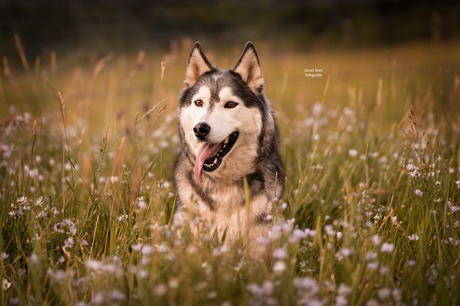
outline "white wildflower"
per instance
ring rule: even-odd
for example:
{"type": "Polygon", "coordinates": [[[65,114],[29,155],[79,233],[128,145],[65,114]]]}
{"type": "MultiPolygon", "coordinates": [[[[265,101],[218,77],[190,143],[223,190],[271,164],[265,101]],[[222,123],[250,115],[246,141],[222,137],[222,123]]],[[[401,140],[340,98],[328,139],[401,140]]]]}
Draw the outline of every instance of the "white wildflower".
{"type": "Polygon", "coordinates": [[[320,292],[319,291],[319,286],[316,280],[312,278],[308,277],[298,277],[294,278],[293,283],[294,287],[299,291],[303,292],[304,294],[309,292],[308,296],[313,296],[320,292]]]}
{"type": "Polygon", "coordinates": [[[225,245],[221,245],[223,246],[213,249],[213,256],[218,257],[228,252],[228,247],[225,245]]]}
{"type": "Polygon", "coordinates": [[[419,240],[419,236],[415,234],[411,234],[413,235],[409,235],[408,238],[410,241],[417,241],[419,240]]]}
{"type": "Polygon", "coordinates": [[[113,301],[124,301],[125,299],[125,294],[122,292],[116,289],[113,289],[109,294],[110,299],[113,301]]]}
{"type": "Polygon", "coordinates": [[[349,257],[353,252],[353,250],[349,248],[342,248],[336,255],[336,257],[340,260],[344,258],[349,257]]]}
{"type": "Polygon", "coordinates": [[[273,257],[276,259],[283,259],[287,257],[287,253],[286,248],[280,247],[282,248],[279,248],[273,251],[273,257]]]}
{"type": "Polygon", "coordinates": [[[41,206],[43,203],[43,197],[41,196],[36,200],[35,205],[37,206],[41,206]]]}
{"type": "Polygon", "coordinates": [[[66,280],[67,276],[67,275],[66,271],[62,270],[58,270],[54,272],[54,280],[57,282],[62,282],[66,280]]]}
{"type": "Polygon", "coordinates": [[[418,167],[411,163],[410,163],[406,165],[406,169],[409,171],[408,174],[410,176],[413,178],[419,176],[420,176],[419,170],[421,170],[418,167]]]}
{"type": "Polygon", "coordinates": [[[305,232],[306,236],[312,237],[312,238],[316,236],[316,231],[314,230],[306,229],[305,232]]]}
{"type": "Polygon", "coordinates": [[[346,116],[350,117],[354,117],[355,113],[354,110],[348,107],[345,107],[343,110],[343,114],[346,116]]]}
{"type": "Polygon", "coordinates": [[[320,115],[323,109],[323,105],[320,103],[319,102],[315,103],[312,107],[312,112],[315,117],[321,116],[320,115]]]}
{"type": "Polygon", "coordinates": [[[388,243],[383,243],[381,248],[381,252],[384,253],[392,253],[394,250],[394,244],[388,243]]]}
{"type": "Polygon", "coordinates": [[[17,203],[21,205],[22,205],[28,202],[29,201],[27,197],[26,196],[22,196],[16,200],[17,203]]]}
{"type": "Polygon", "coordinates": [[[97,271],[101,270],[102,266],[102,262],[97,260],[92,259],[88,259],[86,262],[86,265],[90,270],[97,271]]]}
{"type": "Polygon", "coordinates": [[[390,271],[390,269],[388,267],[384,266],[385,267],[381,267],[379,273],[380,271],[380,275],[388,275],[390,271]]]}
{"type": "Polygon", "coordinates": [[[382,238],[378,235],[373,235],[372,238],[372,242],[375,246],[380,245],[381,241],[382,243],[382,238]]]}
{"type": "Polygon", "coordinates": [[[172,278],[169,282],[168,284],[170,288],[177,289],[179,286],[179,280],[178,282],[177,278],[172,278]]]}
{"type": "Polygon", "coordinates": [[[318,141],[320,139],[320,135],[316,133],[315,133],[312,138],[314,141],[318,141]]]}
{"type": "Polygon", "coordinates": [[[273,241],[280,239],[282,235],[281,228],[279,225],[273,225],[271,229],[270,229],[268,233],[268,237],[273,241]]]}
{"type": "Polygon", "coordinates": [[[388,298],[390,296],[391,292],[391,290],[387,288],[383,288],[378,290],[378,296],[380,300],[384,300],[388,298]]]}
{"type": "Polygon", "coordinates": [[[99,293],[95,293],[91,301],[91,304],[97,305],[101,305],[105,303],[104,297],[102,293],[98,292],[99,293]]]}
{"type": "Polygon", "coordinates": [[[289,238],[289,242],[294,243],[299,241],[307,236],[307,234],[306,232],[299,229],[294,229],[289,238]]]}
{"type": "Polygon", "coordinates": [[[348,301],[344,296],[338,295],[337,295],[335,299],[335,304],[333,305],[338,306],[346,306],[348,305],[348,301]]]}
{"type": "Polygon", "coordinates": [[[136,200],[138,201],[137,206],[140,209],[145,209],[147,207],[147,203],[145,201],[144,197],[140,197],[136,200]]]}
{"type": "Polygon", "coordinates": [[[168,286],[164,284],[160,284],[155,287],[154,291],[157,296],[162,296],[166,294],[168,289],[168,286]]]}
{"type": "Polygon", "coordinates": [[[146,269],[142,269],[138,271],[137,276],[141,279],[145,279],[147,278],[149,274],[148,271],[144,270],[146,269]]]}
{"type": "Polygon", "coordinates": [[[358,151],[354,149],[350,149],[348,153],[349,153],[350,156],[354,157],[358,155],[358,151]]]}
{"type": "Polygon", "coordinates": [[[142,250],[143,244],[141,243],[137,243],[139,244],[131,245],[131,249],[136,252],[138,252],[142,250]]]}
{"type": "Polygon", "coordinates": [[[380,304],[377,300],[373,299],[371,299],[366,302],[366,306],[380,306],[380,304]]]}
{"type": "Polygon", "coordinates": [[[311,117],[309,117],[303,121],[303,124],[307,127],[313,126],[315,122],[315,119],[311,117]]]}
{"type": "Polygon", "coordinates": [[[371,271],[375,271],[378,267],[378,263],[376,262],[370,262],[369,264],[368,262],[367,269],[371,271]]]}
{"type": "Polygon", "coordinates": [[[66,219],[67,224],[69,232],[68,230],[68,234],[69,233],[72,235],[76,235],[77,232],[77,228],[74,222],[73,223],[70,219],[66,219]]]}
{"type": "Polygon", "coordinates": [[[286,269],[287,267],[285,262],[283,261],[277,260],[279,261],[276,261],[273,267],[273,271],[278,274],[279,274],[283,273],[286,269]]]}
{"type": "Polygon", "coordinates": [[[65,240],[64,245],[65,248],[69,248],[73,247],[75,243],[73,237],[69,237],[67,238],[69,239],[65,240]]]}
{"type": "MultiPolygon", "coordinates": [[[[394,290],[393,288],[392,295],[394,300],[396,301],[400,301],[402,297],[401,296],[401,290],[397,288],[395,288],[394,290]]],[[[396,303],[397,305],[400,303],[396,303]]]]}
{"type": "Polygon", "coordinates": [[[2,283],[2,287],[4,291],[8,290],[11,286],[11,282],[10,282],[5,278],[4,278],[2,283]]]}
{"type": "Polygon", "coordinates": [[[109,180],[112,184],[114,184],[119,182],[119,177],[117,176],[111,176],[110,175],[109,180]]]}
{"type": "Polygon", "coordinates": [[[366,260],[371,261],[377,259],[377,255],[378,256],[376,252],[372,251],[370,251],[366,253],[365,258],[366,260]]]}
{"type": "Polygon", "coordinates": [[[30,260],[32,264],[38,264],[39,262],[39,258],[37,254],[36,253],[32,253],[31,257],[30,255],[30,260]]]}
{"type": "Polygon", "coordinates": [[[423,196],[423,192],[421,190],[417,189],[415,191],[415,195],[419,197],[422,197],[423,196]]]}
{"type": "Polygon", "coordinates": [[[164,243],[161,243],[161,244],[154,246],[156,247],[156,251],[160,253],[168,253],[170,250],[169,246],[164,243]]]}
{"type": "Polygon", "coordinates": [[[326,225],[325,224],[324,229],[327,235],[331,237],[334,236],[335,236],[336,232],[334,231],[333,226],[329,224],[330,225],[326,225]]]}
{"type": "Polygon", "coordinates": [[[247,288],[251,293],[253,295],[257,297],[268,297],[272,295],[274,291],[274,286],[273,282],[267,280],[260,286],[254,283],[249,284],[247,288]]]}
{"type": "Polygon", "coordinates": [[[369,155],[369,157],[373,158],[377,158],[379,156],[379,152],[371,152],[367,155],[369,155]]]}
{"type": "Polygon", "coordinates": [[[128,220],[129,216],[126,214],[120,214],[117,218],[118,221],[121,222],[128,220]]]}
{"type": "Polygon", "coordinates": [[[352,292],[352,288],[348,286],[344,285],[346,284],[341,283],[339,286],[338,290],[337,291],[338,295],[342,296],[346,296],[350,294],[352,292]]]}
{"type": "Polygon", "coordinates": [[[447,203],[450,210],[454,213],[458,211],[460,211],[460,206],[453,205],[451,201],[447,201],[449,202],[447,203]]]}
{"type": "Polygon", "coordinates": [[[165,140],[162,140],[160,143],[161,148],[162,148],[164,149],[169,147],[169,143],[165,140]]]}
{"type": "Polygon", "coordinates": [[[141,251],[143,255],[148,255],[152,253],[153,251],[153,247],[150,245],[143,245],[142,249],[141,251]]]}

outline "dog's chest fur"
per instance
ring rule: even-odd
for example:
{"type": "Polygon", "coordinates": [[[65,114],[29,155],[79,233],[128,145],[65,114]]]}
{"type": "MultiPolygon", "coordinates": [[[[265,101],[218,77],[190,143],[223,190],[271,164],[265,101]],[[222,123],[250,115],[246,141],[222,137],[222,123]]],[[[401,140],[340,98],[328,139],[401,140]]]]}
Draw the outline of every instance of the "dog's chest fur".
{"type": "Polygon", "coordinates": [[[188,218],[198,218],[210,227],[212,232],[217,232],[219,238],[223,238],[224,234],[228,243],[234,243],[239,239],[241,235],[245,235],[248,226],[251,227],[250,239],[255,238],[264,234],[260,229],[255,231],[253,230],[263,225],[265,226],[267,216],[271,214],[271,203],[269,197],[263,193],[251,191],[251,186],[260,185],[260,182],[254,179],[245,187],[243,179],[235,181],[205,179],[201,184],[194,182],[192,175],[192,170],[190,164],[185,156],[181,156],[177,163],[185,163],[184,167],[189,170],[181,173],[176,173],[177,177],[179,197],[182,199],[179,213],[188,218]]]}
{"type": "Polygon", "coordinates": [[[192,185],[182,189],[182,198],[191,200],[182,202],[177,215],[179,215],[186,220],[195,236],[199,238],[201,229],[206,228],[212,236],[216,235],[219,241],[225,241],[226,245],[238,246],[248,250],[254,258],[261,258],[267,255],[267,251],[268,245],[260,244],[257,238],[266,237],[269,229],[269,220],[272,210],[272,205],[267,196],[263,194],[253,197],[248,201],[246,199],[246,190],[237,184],[221,187],[215,186],[209,187],[214,191],[210,192],[204,189],[202,192],[210,196],[204,201],[201,193],[194,191],[192,185]]]}

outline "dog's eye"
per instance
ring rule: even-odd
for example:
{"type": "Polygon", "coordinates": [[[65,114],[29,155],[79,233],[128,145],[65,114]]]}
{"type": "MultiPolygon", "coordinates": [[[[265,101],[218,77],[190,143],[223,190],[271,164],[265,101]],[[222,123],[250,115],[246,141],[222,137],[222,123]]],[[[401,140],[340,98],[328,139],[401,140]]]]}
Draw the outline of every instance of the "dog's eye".
{"type": "Polygon", "coordinates": [[[226,108],[233,108],[237,106],[238,104],[238,103],[231,101],[227,102],[224,106],[226,108]]]}
{"type": "Polygon", "coordinates": [[[201,107],[203,106],[203,101],[201,100],[196,100],[194,103],[196,106],[201,107]]]}

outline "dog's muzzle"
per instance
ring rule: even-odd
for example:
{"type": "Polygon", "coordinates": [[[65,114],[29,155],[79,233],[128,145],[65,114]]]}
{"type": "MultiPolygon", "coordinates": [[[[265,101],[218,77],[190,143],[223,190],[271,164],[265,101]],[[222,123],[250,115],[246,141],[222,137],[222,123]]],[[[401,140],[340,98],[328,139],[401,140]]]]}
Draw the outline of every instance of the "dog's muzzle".
{"type": "Polygon", "coordinates": [[[203,141],[204,139],[209,133],[211,129],[211,128],[208,124],[204,122],[199,122],[193,129],[193,131],[195,135],[199,140],[203,141]]]}

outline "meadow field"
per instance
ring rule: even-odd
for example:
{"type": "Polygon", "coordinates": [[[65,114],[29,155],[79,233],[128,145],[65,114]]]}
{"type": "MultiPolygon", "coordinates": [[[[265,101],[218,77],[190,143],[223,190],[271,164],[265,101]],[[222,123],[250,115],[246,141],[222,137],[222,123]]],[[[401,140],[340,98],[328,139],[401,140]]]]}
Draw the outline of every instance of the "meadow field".
{"type": "MultiPolygon", "coordinates": [[[[255,263],[243,250],[226,247],[204,228],[201,240],[193,239],[189,229],[200,221],[195,219],[188,224],[172,224],[175,196],[172,175],[179,144],[177,133],[177,101],[182,88],[190,42],[183,40],[168,52],[146,49],[138,52],[86,53],[77,51],[28,59],[18,43],[18,59],[3,58],[0,80],[0,253],[1,305],[415,305],[460,305],[460,56],[458,43],[439,45],[424,44],[350,51],[272,52],[267,44],[256,42],[266,82],[266,94],[273,102],[280,130],[281,150],[286,171],[285,195],[275,206],[269,238],[274,246],[270,262],[255,263]]],[[[219,46],[203,44],[206,54],[216,66],[226,68],[233,66],[244,45],[220,51],[219,46]]]]}

